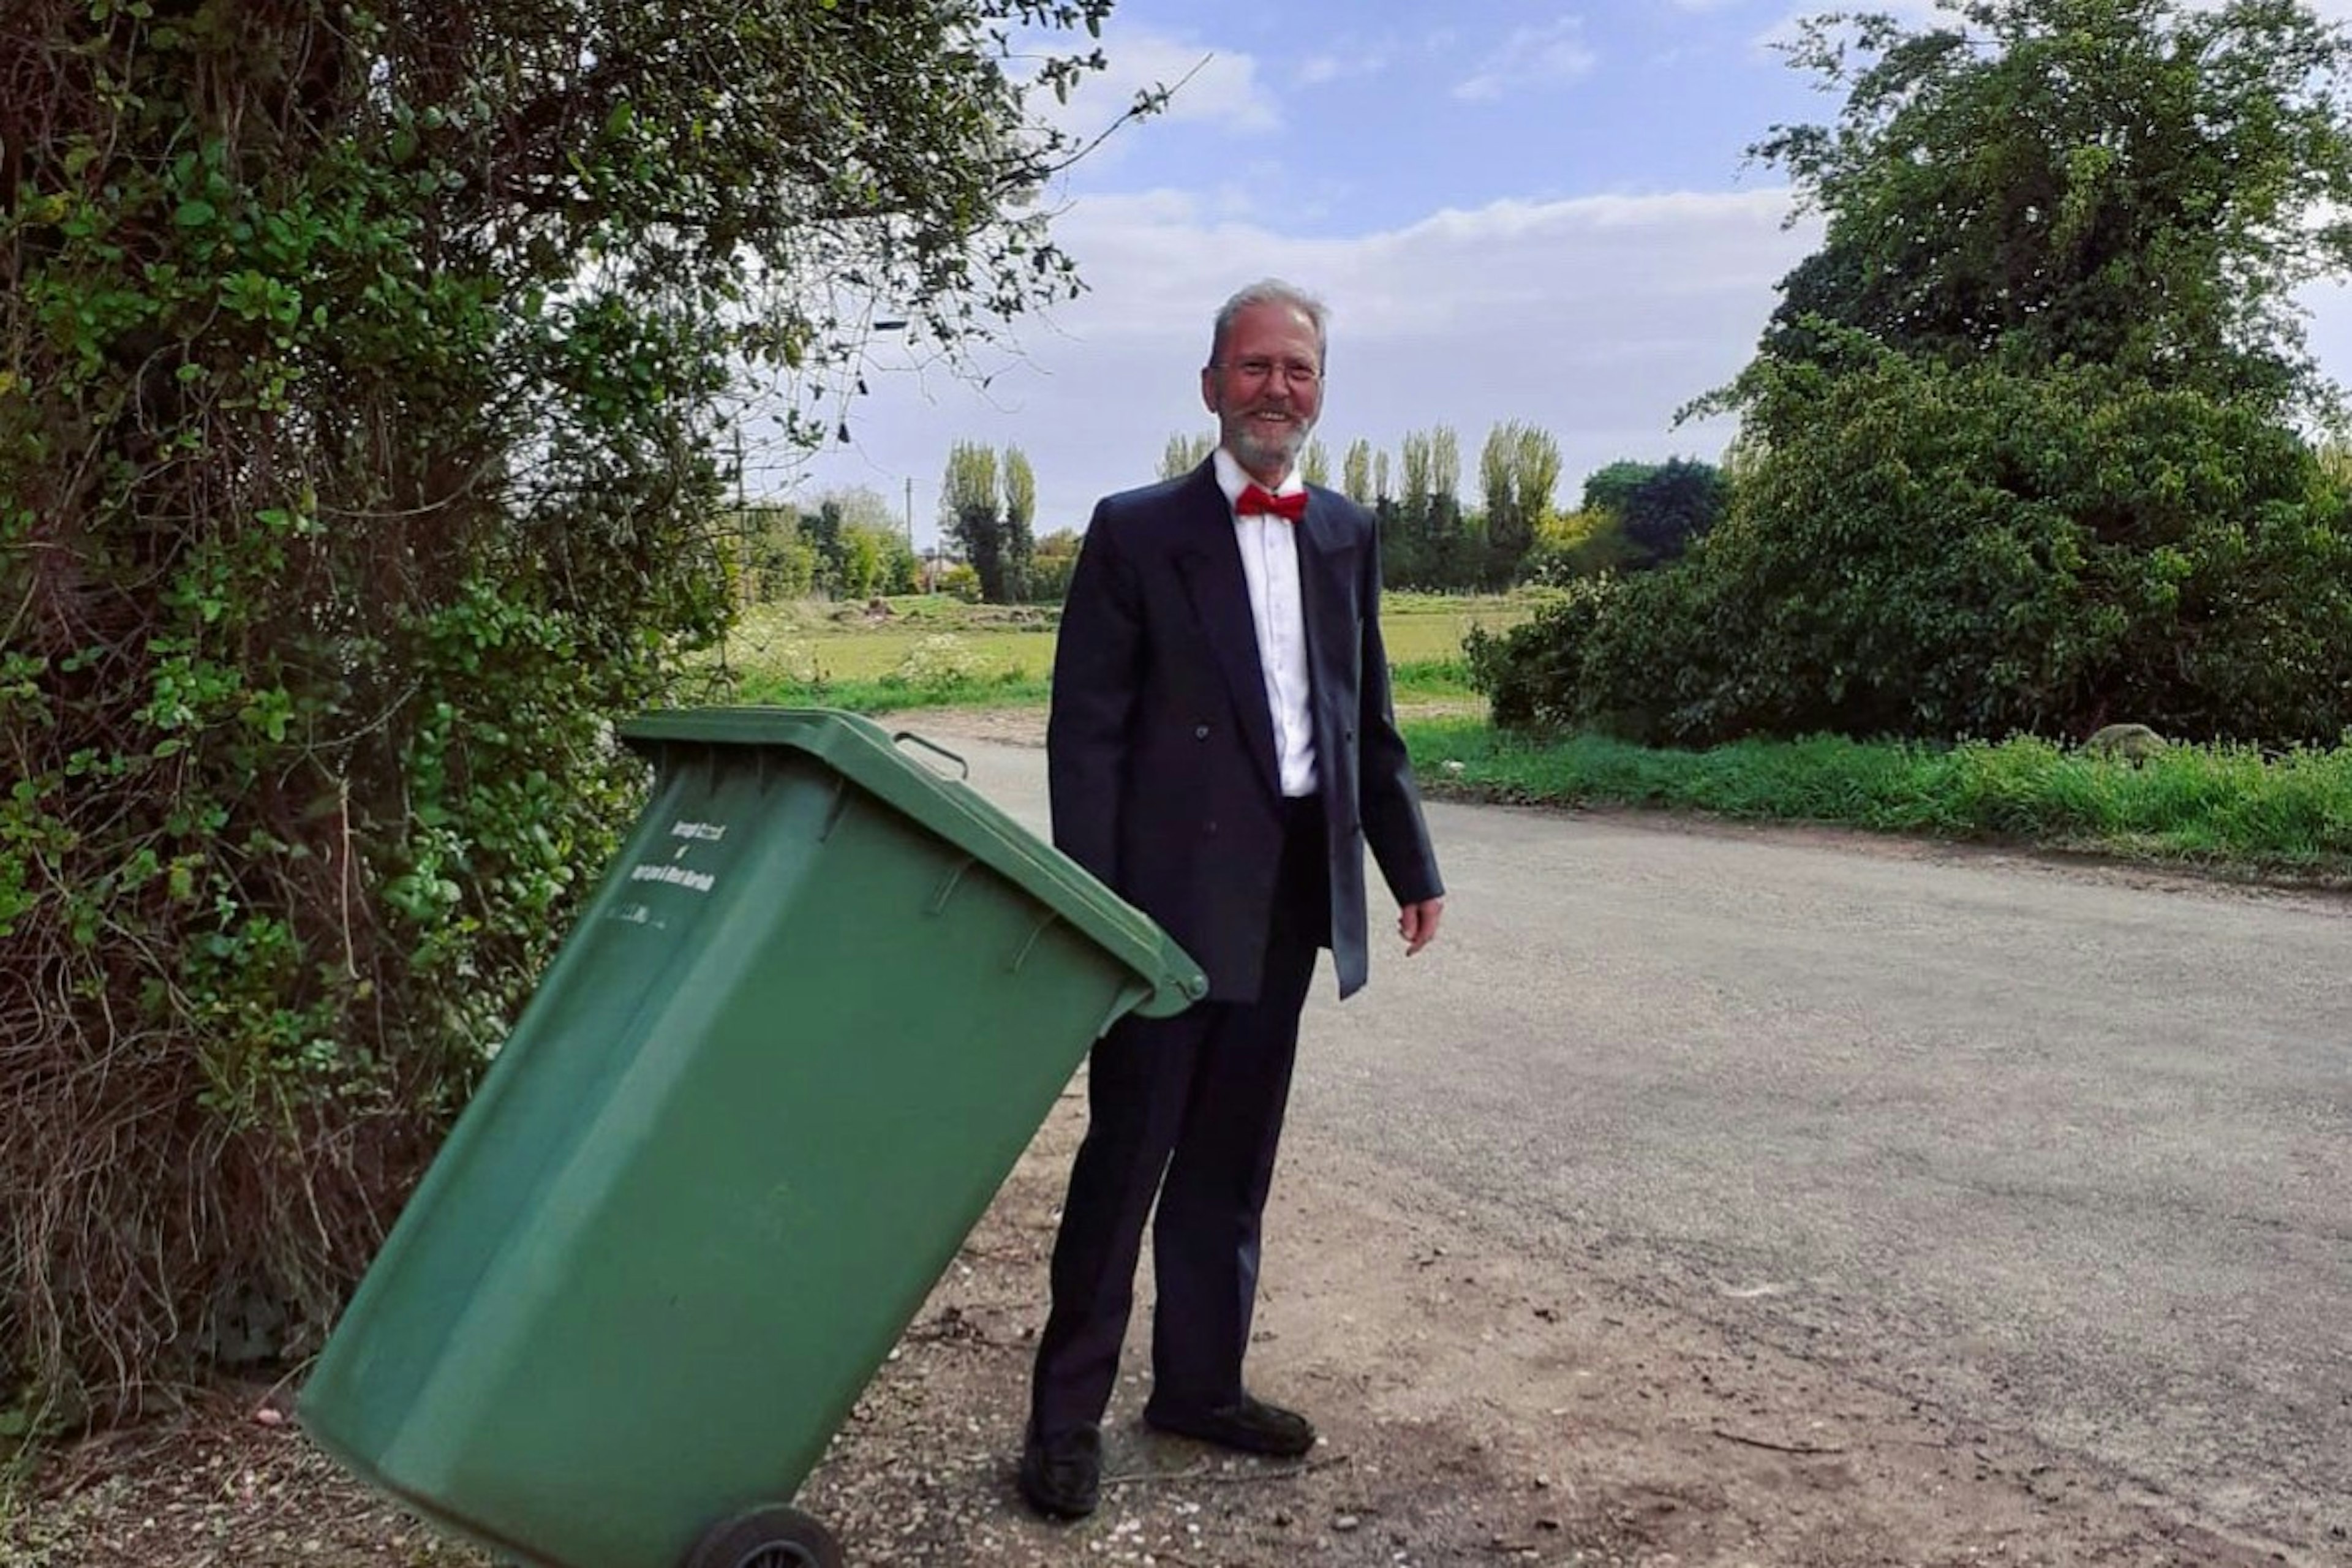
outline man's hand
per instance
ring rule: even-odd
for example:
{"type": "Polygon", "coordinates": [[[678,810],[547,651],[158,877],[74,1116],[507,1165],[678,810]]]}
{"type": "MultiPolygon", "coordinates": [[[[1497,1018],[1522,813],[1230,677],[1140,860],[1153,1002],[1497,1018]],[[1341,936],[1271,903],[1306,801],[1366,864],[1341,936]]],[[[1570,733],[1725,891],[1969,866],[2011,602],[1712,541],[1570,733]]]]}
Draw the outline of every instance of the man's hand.
{"type": "Polygon", "coordinates": [[[1404,905],[1401,908],[1398,928],[1407,945],[1407,957],[1417,953],[1435,940],[1444,902],[1443,896],[1404,905]]]}

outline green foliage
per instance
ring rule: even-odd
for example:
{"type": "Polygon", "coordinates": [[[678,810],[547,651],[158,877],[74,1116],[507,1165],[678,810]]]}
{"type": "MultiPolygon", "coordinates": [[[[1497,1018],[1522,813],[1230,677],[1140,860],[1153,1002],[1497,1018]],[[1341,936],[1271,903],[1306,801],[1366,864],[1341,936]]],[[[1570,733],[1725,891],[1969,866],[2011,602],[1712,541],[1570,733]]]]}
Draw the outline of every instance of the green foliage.
{"type": "Polygon", "coordinates": [[[1580,510],[1545,525],[1521,566],[1521,580],[1535,586],[1559,588],[1578,580],[1635,568],[1642,558],[1640,551],[1627,540],[1621,519],[1609,511],[1580,510]]]}
{"type": "Polygon", "coordinates": [[[938,588],[940,593],[965,604],[979,604],[984,601],[983,586],[978,571],[969,563],[955,563],[948,567],[940,574],[938,588]]]}
{"type": "MultiPolygon", "coordinates": [[[[995,605],[1043,602],[1031,581],[1036,547],[1033,530],[1035,502],[1035,479],[1030,462],[1018,447],[1008,447],[1002,455],[981,444],[958,442],[951,447],[942,484],[940,505],[942,527],[971,573],[978,600],[995,605]]],[[[951,570],[941,590],[959,595],[964,592],[961,575],[951,570]]]]}
{"type": "MultiPolygon", "coordinates": [[[[159,1369],[315,1343],[634,806],[640,780],[609,741],[608,716],[674,695],[685,657],[720,635],[743,545],[719,509],[728,392],[746,365],[809,387],[855,369],[866,307],[885,299],[950,353],[997,316],[1070,291],[1069,266],[1018,205],[1067,148],[1036,134],[998,59],[1003,28],[1096,26],[1108,2],[811,5],[784,0],[481,4],[115,5],[107,0],[19,0],[0,39],[0,968],[14,1003],[0,1016],[0,1383],[121,1408],[159,1369]]],[[[818,434],[804,411],[783,410],[788,439],[818,434]]]]}
{"type": "Polygon", "coordinates": [[[1729,504],[1730,485],[1721,470],[1708,463],[1677,458],[1658,465],[1620,459],[1590,475],[1583,489],[1583,508],[1610,519],[1608,548],[1586,552],[1597,565],[1639,571],[1676,561],[1723,516],[1729,504]]]}
{"type": "Polygon", "coordinates": [[[1460,497],[1459,437],[1452,428],[1441,426],[1426,431],[1409,431],[1402,438],[1400,450],[1401,495],[1376,501],[1384,580],[1400,587],[1434,591],[1460,591],[1483,586],[1486,563],[1486,519],[1465,514],[1460,497]]]}
{"type": "Polygon", "coordinates": [[[1002,562],[998,602],[1011,604],[1027,603],[1033,599],[1032,568],[1035,547],[1034,533],[1036,489],[1034,469],[1024,453],[1017,447],[1007,447],[1003,457],[1004,505],[1000,548],[1002,562]]]}
{"type": "Polygon", "coordinates": [[[1029,599],[1033,604],[1059,606],[1065,601],[1083,537],[1076,530],[1060,529],[1037,540],[1030,565],[1029,599]]]}
{"type": "MultiPolygon", "coordinates": [[[[2291,742],[2330,741],[2352,720],[2352,555],[2344,485],[2320,465],[2294,426],[2335,401],[2310,372],[2288,291],[2352,257],[2352,154],[2343,129],[2347,41],[2294,5],[2252,0],[2191,9],[2159,0],[1980,0],[1944,5],[1960,24],[1913,32],[1888,19],[1822,18],[1806,26],[1794,57],[1849,93],[1836,126],[1783,128],[1759,147],[1829,219],[1823,249],[1792,274],[1759,358],[1734,384],[1698,406],[1741,414],[1740,479],[1729,512],[1679,565],[1595,589],[1576,614],[1484,652],[1481,676],[1511,721],[1585,725],[1673,743],[1805,734],[2077,737],[2120,721],[2186,737],[2291,742]]],[[[1643,477],[1622,464],[1593,477],[1586,500],[1622,510],[1643,477]]]]}
{"type": "Polygon", "coordinates": [[[1213,433],[1197,433],[1192,435],[1174,434],[1170,437],[1163,449],[1156,477],[1163,480],[1181,478],[1209,459],[1218,443],[1213,433]]]}
{"type": "Polygon", "coordinates": [[[1517,579],[1550,511],[1562,462],[1556,440],[1540,429],[1515,421],[1493,426],[1482,450],[1480,466],[1485,517],[1486,558],[1479,572],[1486,586],[1501,589],[1517,579]]]}
{"type": "Polygon", "coordinates": [[[1465,652],[1473,687],[1488,697],[1495,723],[1512,730],[1559,727],[1576,721],[1575,705],[1583,688],[1582,661],[1614,586],[1610,580],[1570,581],[1524,622],[1498,633],[1475,626],[1465,637],[1465,652]]]}
{"type": "Polygon", "coordinates": [[[1404,727],[1418,772],[1434,786],[1465,790],[1488,798],[1560,805],[1601,803],[1701,810],[1732,817],[1825,823],[1961,840],[1991,840],[2342,882],[2352,878],[2352,746],[2267,752],[2239,746],[2171,746],[2138,763],[2032,738],[1942,747],[1816,736],[1791,742],[1747,741],[1699,751],[1654,749],[1589,733],[1555,741],[1497,731],[1470,721],[1407,721],[1404,727]]]}
{"type": "Polygon", "coordinates": [[[1818,325],[1858,329],[1901,351],[1960,361],[1991,353],[2015,364],[2099,363],[2161,384],[2272,400],[2315,390],[2292,291],[2352,258],[2352,144],[2345,133],[2347,38],[2300,5],[2255,0],[2201,6],[2147,0],[1941,0],[1949,16],[1916,31],[1882,16],[1850,33],[1845,16],[1806,23],[1790,58],[1846,97],[1835,126],[1779,127],[1751,153],[1787,170],[1802,201],[1828,216],[1826,244],[1788,278],[1765,352],[1775,358],[1808,360],[1822,350],[1818,325]]]}
{"type": "Polygon", "coordinates": [[[2346,532],[2346,498],[2301,441],[2254,408],[2084,371],[2024,377],[1987,363],[1960,369],[1885,353],[1840,374],[1759,365],[1748,383],[1759,421],[1789,434],[1760,457],[1733,513],[1681,567],[1595,585],[1484,653],[1477,666],[1505,722],[1597,725],[1634,738],[1685,743],[1831,731],[1864,736],[2084,735],[2109,721],[2134,721],[2187,738],[2325,742],[2352,723],[2352,536],[2346,532]]]}
{"type": "Polygon", "coordinates": [[[1591,472],[1585,480],[1580,498],[1580,510],[1622,517],[1635,489],[1655,472],[1655,465],[1630,459],[1619,459],[1591,472]]]}
{"type": "Polygon", "coordinates": [[[920,563],[898,529],[888,521],[849,521],[846,508],[829,497],[811,510],[772,505],[750,506],[730,515],[720,527],[740,604],[762,604],[816,595],[857,601],[915,591],[920,563]]]}
{"type": "Polygon", "coordinates": [[[1729,486],[1719,470],[1710,464],[1675,458],[1660,466],[1633,490],[1619,519],[1625,539],[1640,554],[1641,565],[1658,565],[1677,560],[1718,521],[1728,506],[1729,486]]]}
{"type": "Polygon", "coordinates": [[[804,536],[800,512],[788,506],[760,504],[736,510],[722,523],[722,537],[730,542],[729,556],[740,604],[758,604],[804,596],[815,592],[824,565],[819,550],[804,536]]]}
{"type": "Polygon", "coordinates": [[[843,530],[838,589],[840,597],[859,601],[916,592],[920,562],[902,533],[895,527],[854,523],[843,530]]]}

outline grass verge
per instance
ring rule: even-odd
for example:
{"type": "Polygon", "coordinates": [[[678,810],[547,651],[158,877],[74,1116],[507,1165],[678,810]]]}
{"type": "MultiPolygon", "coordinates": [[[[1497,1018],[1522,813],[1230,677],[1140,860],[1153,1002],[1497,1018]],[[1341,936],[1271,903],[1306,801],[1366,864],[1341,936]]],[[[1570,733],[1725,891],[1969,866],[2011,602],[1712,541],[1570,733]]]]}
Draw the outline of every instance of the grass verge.
{"type": "Polygon", "coordinates": [[[1604,804],[1700,810],[1728,817],[1827,824],[1954,840],[2004,843],[2335,886],[2352,886],[2352,748],[2265,754],[2248,748],[2174,746],[2141,763],[2105,759],[2029,739],[1943,748],[1822,738],[1794,742],[1742,742],[1701,752],[1653,749],[1588,735],[1543,742],[1495,731],[1484,720],[1431,720],[1404,724],[1418,770],[1433,791],[1490,800],[1559,805],[1604,804]]]}

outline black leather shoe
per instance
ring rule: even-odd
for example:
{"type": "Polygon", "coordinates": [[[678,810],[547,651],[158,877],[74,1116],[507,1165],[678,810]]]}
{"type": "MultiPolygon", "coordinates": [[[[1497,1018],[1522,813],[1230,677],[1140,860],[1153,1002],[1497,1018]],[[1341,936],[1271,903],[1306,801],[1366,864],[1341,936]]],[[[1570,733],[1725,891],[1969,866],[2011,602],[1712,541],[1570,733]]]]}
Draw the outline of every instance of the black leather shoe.
{"type": "Polygon", "coordinates": [[[1307,1454],[1316,1444],[1316,1431],[1306,1416],[1245,1395],[1236,1404],[1202,1411],[1191,1411],[1148,1405],[1143,1415],[1146,1424],[1159,1430],[1187,1436],[1240,1451],[1280,1458],[1295,1458],[1307,1454]]]}
{"type": "Polygon", "coordinates": [[[1076,1520],[1094,1512],[1098,1503],[1100,1471],[1100,1438],[1097,1427],[1088,1426],[1051,1439],[1041,1439],[1033,1426],[1026,1435],[1016,1481],[1022,1496],[1037,1513],[1057,1520],[1076,1520]]]}

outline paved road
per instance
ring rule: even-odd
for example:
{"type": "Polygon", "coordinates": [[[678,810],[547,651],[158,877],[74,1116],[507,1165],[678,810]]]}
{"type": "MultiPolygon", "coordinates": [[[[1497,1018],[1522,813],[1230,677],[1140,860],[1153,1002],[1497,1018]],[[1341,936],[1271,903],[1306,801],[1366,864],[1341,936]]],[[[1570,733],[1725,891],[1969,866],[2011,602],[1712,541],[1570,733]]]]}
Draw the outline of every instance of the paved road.
{"type": "MultiPolygon", "coordinates": [[[[1341,1008],[1324,987],[1309,1012],[1291,1135],[1386,1148],[1402,1180],[1509,1229],[1524,1245],[1979,1421],[2100,1461],[2215,1521],[2352,1561],[2352,905],[1799,835],[1679,829],[1660,820],[1437,805],[1431,814],[1452,893],[1444,943],[1409,963],[1376,952],[1373,991],[1341,1008]]],[[[1029,823],[1044,826],[1041,752],[973,744],[974,783],[1029,823]]]]}

